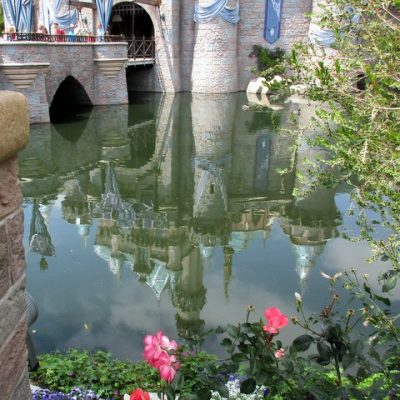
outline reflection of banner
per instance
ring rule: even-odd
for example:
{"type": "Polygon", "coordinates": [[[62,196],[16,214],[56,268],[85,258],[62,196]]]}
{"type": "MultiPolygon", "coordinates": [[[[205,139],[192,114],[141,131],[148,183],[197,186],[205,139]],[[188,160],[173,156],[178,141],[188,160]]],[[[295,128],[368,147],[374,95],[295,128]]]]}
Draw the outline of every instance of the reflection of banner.
{"type": "Polygon", "coordinates": [[[280,36],[281,13],[282,5],[283,0],[266,0],[266,12],[265,21],[264,36],[267,41],[272,44],[278,40],[280,36]]]}
{"type": "Polygon", "coordinates": [[[43,256],[53,256],[55,253],[54,247],[52,244],[51,237],[49,233],[44,219],[39,209],[39,205],[35,202],[33,205],[32,213],[32,217],[30,227],[30,235],[29,239],[30,243],[30,247],[32,251],[40,254],[43,256]]]}

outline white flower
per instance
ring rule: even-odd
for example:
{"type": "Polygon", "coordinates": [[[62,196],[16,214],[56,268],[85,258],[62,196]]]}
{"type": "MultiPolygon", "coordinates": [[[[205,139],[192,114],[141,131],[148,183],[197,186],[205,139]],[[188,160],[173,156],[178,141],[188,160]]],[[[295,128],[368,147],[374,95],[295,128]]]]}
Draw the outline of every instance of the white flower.
{"type": "Polygon", "coordinates": [[[296,293],[294,294],[296,299],[296,301],[300,302],[302,301],[302,297],[298,292],[294,292],[296,293]]]}
{"type": "Polygon", "coordinates": [[[321,271],[321,276],[326,279],[331,279],[333,278],[329,275],[321,271]]]}

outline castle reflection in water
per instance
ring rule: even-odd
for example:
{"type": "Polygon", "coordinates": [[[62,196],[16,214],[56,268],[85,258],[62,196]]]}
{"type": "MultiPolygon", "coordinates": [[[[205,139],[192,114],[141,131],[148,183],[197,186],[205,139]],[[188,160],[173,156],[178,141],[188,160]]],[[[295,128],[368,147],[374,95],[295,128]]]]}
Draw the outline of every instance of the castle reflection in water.
{"type": "Polygon", "coordinates": [[[57,197],[62,196],[61,207],[64,220],[76,226],[76,234],[87,240],[90,230],[96,229],[95,243],[89,243],[96,255],[108,263],[110,271],[118,277],[122,270],[131,270],[158,298],[168,286],[176,312],[177,330],[182,337],[189,337],[204,326],[200,313],[205,304],[207,290],[203,283],[203,268],[218,247],[223,249],[224,258],[223,275],[225,296],[229,297],[229,287],[234,257],[245,249],[254,238],[262,238],[267,242],[272,223],[278,223],[290,240],[296,259],[296,268],[301,286],[305,287],[307,275],[329,239],[335,237],[340,218],[334,199],[335,189],[319,189],[302,199],[296,199],[293,194],[302,187],[295,172],[307,175],[307,166],[301,162],[306,157],[314,161],[320,154],[303,140],[296,148],[297,136],[277,131],[275,126],[290,127],[293,114],[304,120],[308,119],[312,108],[300,102],[286,101],[279,112],[242,109],[246,97],[234,95],[183,94],[151,97],[145,108],[139,104],[95,109],[85,117],[77,118],[73,124],[45,125],[32,125],[30,143],[20,156],[20,174],[25,203],[32,204],[32,210],[28,242],[31,250],[41,255],[40,267],[47,269],[47,259],[57,253],[47,226],[52,217],[51,206],[57,197]]]}

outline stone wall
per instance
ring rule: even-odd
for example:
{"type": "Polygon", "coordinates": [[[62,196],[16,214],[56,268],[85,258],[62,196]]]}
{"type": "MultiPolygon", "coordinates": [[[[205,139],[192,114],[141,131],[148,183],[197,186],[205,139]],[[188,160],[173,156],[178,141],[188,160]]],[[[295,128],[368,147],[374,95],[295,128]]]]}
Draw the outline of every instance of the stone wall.
{"type": "Polygon", "coordinates": [[[28,378],[26,338],[27,332],[27,325],[25,311],[25,267],[24,250],[22,242],[23,230],[23,212],[21,206],[22,196],[17,176],[18,172],[17,152],[27,144],[29,130],[28,107],[26,98],[20,94],[5,91],[0,93],[0,123],[2,127],[0,134],[0,366],[0,387],[1,399],[8,400],[27,400],[31,398],[28,378]]]}
{"type": "Polygon", "coordinates": [[[0,47],[0,89],[19,91],[28,98],[31,123],[42,122],[49,122],[49,107],[57,90],[66,77],[72,76],[82,85],[91,101],[94,105],[113,104],[124,104],[128,103],[124,63],[127,59],[126,43],[57,43],[35,42],[1,42],[0,47]],[[21,88],[21,81],[15,81],[15,75],[26,76],[28,67],[32,75],[31,82],[21,88]],[[11,67],[15,69],[13,78],[8,72],[11,67]]]}

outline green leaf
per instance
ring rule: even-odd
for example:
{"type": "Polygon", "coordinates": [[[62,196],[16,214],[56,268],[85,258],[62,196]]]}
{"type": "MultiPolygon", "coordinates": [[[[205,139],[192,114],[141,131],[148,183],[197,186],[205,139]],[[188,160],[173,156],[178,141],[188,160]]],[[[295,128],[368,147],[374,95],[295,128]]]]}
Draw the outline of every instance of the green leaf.
{"type": "Polygon", "coordinates": [[[240,386],[240,392],[245,394],[249,394],[253,393],[256,388],[256,381],[252,378],[250,378],[243,381],[240,386]]]}
{"type": "Polygon", "coordinates": [[[319,355],[317,359],[317,363],[321,365],[327,365],[330,363],[332,356],[331,348],[327,344],[322,342],[318,342],[317,344],[317,348],[318,352],[319,355]]]}
{"type": "Polygon", "coordinates": [[[172,381],[171,385],[175,391],[181,388],[184,382],[184,376],[182,372],[180,371],[178,371],[175,376],[174,380],[172,381]]]}
{"type": "Polygon", "coordinates": [[[234,353],[236,354],[232,354],[231,358],[233,362],[238,363],[242,362],[247,360],[246,355],[242,353],[234,353]]]}
{"type": "Polygon", "coordinates": [[[390,278],[386,279],[384,284],[382,287],[382,291],[384,292],[388,292],[394,288],[396,286],[397,282],[397,277],[395,276],[391,276],[390,278]]]}
{"type": "Polygon", "coordinates": [[[295,350],[299,352],[303,352],[309,349],[310,346],[314,341],[313,337],[309,335],[305,334],[296,338],[293,342],[292,345],[295,350]]]}
{"type": "Polygon", "coordinates": [[[224,338],[221,342],[220,344],[224,347],[231,347],[233,343],[231,339],[227,338],[224,338]]]}
{"type": "Polygon", "coordinates": [[[175,391],[171,385],[169,385],[164,389],[165,391],[166,396],[167,394],[167,399],[170,400],[175,400],[175,391]]]}
{"type": "Polygon", "coordinates": [[[232,337],[235,339],[238,339],[240,335],[240,329],[237,327],[233,325],[228,325],[226,329],[227,333],[232,337]]]}
{"type": "Polygon", "coordinates": [[[207,400],[211,399],[211,393],[210,389],[206,388],[202,388],[196,392],[197,395],[199,400],[207,400]]]}

